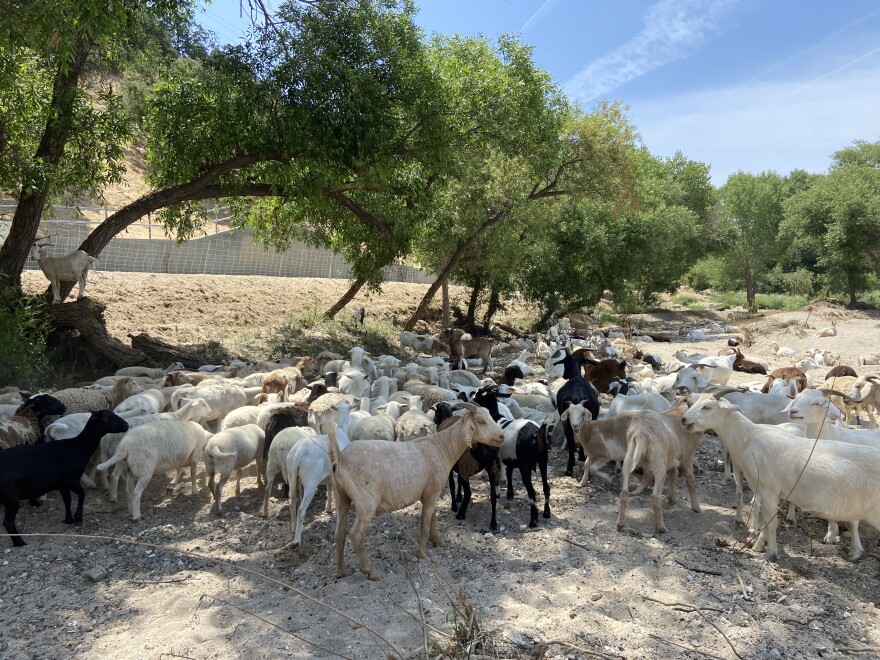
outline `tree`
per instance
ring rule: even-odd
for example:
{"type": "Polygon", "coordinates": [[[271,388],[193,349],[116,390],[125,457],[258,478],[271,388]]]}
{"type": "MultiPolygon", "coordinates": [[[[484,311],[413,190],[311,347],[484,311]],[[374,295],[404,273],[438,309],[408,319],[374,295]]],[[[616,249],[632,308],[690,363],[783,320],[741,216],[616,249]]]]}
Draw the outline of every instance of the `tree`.
{"type": "Polygon", "coordinates": [[[131,131],[119,99],[107,90],[93,99],[83,87],[83,73],[91,61],[109,58],[133,35],[129,28],[140,23],[135,18],[144,12],[168,17],[186,14],[193,8],[191,0],[169,0],[147,3],[98,3],[87,0],[30,0],[13,2],[0,16],[0,51],[4,108],[0,133],[0,146],[5,155],[0,158],[0,184],[5,192],[15,194],[18,202],[9,234],[0,251],[0,281],[20,287],[20,275],[36,233],[43,209],[50,196],[69,189],[98,190],[105,184],[120,179],[122,146],[131,131]]]}
{"type": "Polygon", "coordinates": [[[864,289],[870,275],[880,272],[880,143],[857,142],[854,146],[837,152],[832,166],[828,174],[813,181],[812,185],[789,199],[785,206],[786,219],[781,232],[791,238],[799,249],[816,257],[816,265],[826,273],[830,288],[845,291],[849,297],[849,304],[856,305],[858,292],[864,289]]]}
{"type": "Polygon", "coordinates": [[[777,241],[777,232],[783,216],[782,206],[787,190],[784,178],[773,172],[764,172],[760,176],[739,172],[730,176],[720,191],[721,208],[728,225],[728,234],[723,249],[727,260],[736,264],[743,277],[749,309],[756,309],[755,298],[759,281],[774,265],[780,254],[780,247],[777,241]]]}

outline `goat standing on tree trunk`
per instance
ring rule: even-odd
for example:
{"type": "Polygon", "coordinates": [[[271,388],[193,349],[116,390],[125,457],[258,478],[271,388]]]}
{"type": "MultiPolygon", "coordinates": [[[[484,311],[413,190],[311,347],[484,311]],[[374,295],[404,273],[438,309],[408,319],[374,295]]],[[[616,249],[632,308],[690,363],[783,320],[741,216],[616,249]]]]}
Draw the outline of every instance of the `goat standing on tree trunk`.
{"type": "Polygon", "coordinates": [[[35,244],[32,255],[38,263],[40,268],[51,284],[53,295],[53,304],[61,303],[60,290],[61,282],[76,282],[80,285],[77,300],[83,299],[89,269],[98,263],[98,259],[89,255],[81,249],[60,257],[52,257],[48,255],[47,244],[42,244],[35,244]]]}

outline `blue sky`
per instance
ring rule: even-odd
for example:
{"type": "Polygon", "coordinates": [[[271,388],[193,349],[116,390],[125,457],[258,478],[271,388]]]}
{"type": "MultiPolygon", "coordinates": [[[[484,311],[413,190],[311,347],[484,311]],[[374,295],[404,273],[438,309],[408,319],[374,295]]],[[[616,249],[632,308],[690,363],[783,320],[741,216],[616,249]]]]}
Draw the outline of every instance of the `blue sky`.
{"type": "MultiPolygon", "coordinates": [[[[880,140],[880,3],[866,0],[613,0],[421,0],[418,21],[428,34],[517,34],[534,48],[534,61],[549,72],[568,95],[589,109],[601,98],[623,101],[648,150],[665,158],[681,150],[687,157],[710,164],[714,184],[721,185],[732,172],[774,170],[784,175],[796,167],[819,173],[827,170],[832,153],[857,139],[880,140]]],[[[248,25],[239,15],[239,0],[216,0],[199,19],[223,41],[235,41],[248,25]]]]}

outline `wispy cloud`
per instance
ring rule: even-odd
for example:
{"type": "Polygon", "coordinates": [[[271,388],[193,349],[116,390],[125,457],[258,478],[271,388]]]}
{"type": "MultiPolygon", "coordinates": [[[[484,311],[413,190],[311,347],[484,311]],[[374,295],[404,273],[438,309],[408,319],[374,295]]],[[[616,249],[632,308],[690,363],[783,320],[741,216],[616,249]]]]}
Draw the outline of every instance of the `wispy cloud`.
{"type": "Polygon", "coordinates": [[[590,63],[573,77],[565,86],[569,95],[582,101],[587,102],[605,95],[629,81],[691,54],[711,36],[720,32],[720,27],[727,11],[736,4],[738,0],[660,0],[648,8],[644,16],[642,30],[629,41],[590,63]]]}
{"type": "Polygon", "coordinates": [[[555,8],[559,1],[560,0],[545,0],[540,6],[522,26],[519,31],[520,33],[524,33],[548,14],[555,8]]]}
{"type": "Polygon", "coordinates": [[[831,154],[858,139],[873,141],[880,139],[880,90],[876,83],[880,74],[880,58],[870,53],[858,58],[861,68],[844,67],[809,81],[765,81],[729,89],[715,89],[685,94],[631,107],[630,113],[649,151],[667,158],[680,150],[688,157],[711,164],[713,182],[717,185],[723,184],[731,173],[741,170],[754,173],[771,169],[786,175],[794,168],[823,173],[829,167],[831,154]],[[718,97],[727,98],[724,104],[718,105],[718,97]]]}

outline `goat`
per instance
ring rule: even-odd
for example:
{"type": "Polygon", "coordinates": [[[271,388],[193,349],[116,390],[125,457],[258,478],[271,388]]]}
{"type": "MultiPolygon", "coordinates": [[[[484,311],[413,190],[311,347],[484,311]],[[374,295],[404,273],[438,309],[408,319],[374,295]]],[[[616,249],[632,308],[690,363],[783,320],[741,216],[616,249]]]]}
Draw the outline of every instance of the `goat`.
{"type": "Polygon", "coordinates": [[[702,395],[681,418],[681,422],[688,431],[714,430],[750,483],[754,485],[759,501],[757,527],[761,530],[754,547],[757,552],[766,548],[767,561],[775,561],[779,554],[776,538],[778,500],[783,497],[802,510],[826,519],[849,521],[852,536],[851,559],[856,560],[863,552],[858,533],[858,522],[863,519],[876,528],[880,525],[880,452],[876,448],[836,443],[817,443],[768,426],[753,424],[732,404],[711,393],[702,395]]]}
{"type": "MultiPolygon", "coordinates": [[[[586,409],[590,411],[593,419],[597,419],[599,414],[599,405],[598,394],[593,386],[582,377],[579,360],[571,355],[566,355],[563,361],[563,378],[568,380],[558,391],[556,397],[556,407],[560,418],[570,405],[582,403],[586,409]]],[[[562,421],[568,453],[568,461],[565,476],[573,476],[575,457],[575,446],[574,433],[571,425],[567,419],[562,421]]],[[[583,461],[583,452],[581,448],[580,453],[583,461]]]]}
{"type": "Polygon", "coordinates": [[[365,533],[372,519],[377,513],[396,511],[419,501],[422,505],[418,552],[426,557],[426,543],[429,536],[436,547],[443,544],[436,529],[435,508],[449,471],[465,450],[475,442],[497,447],[503,443],[503,434],[486,411],[474,403],[456,403],[468,411],[456,425],[416,442],[398,443],[364,440],[349,444],[344,451],[340,452],[334,433],[328,435],[328,447],[332,468],[331,474],[337,502],[337,519],[335,541],[338,578],[346,575],[344,560],[346,530],[351,505],[356,507],[356,518],[350,534],[350,540],[358,555],[361,571],[373,580],[379,580],[379,575],[365,548],[365,533]]]}

